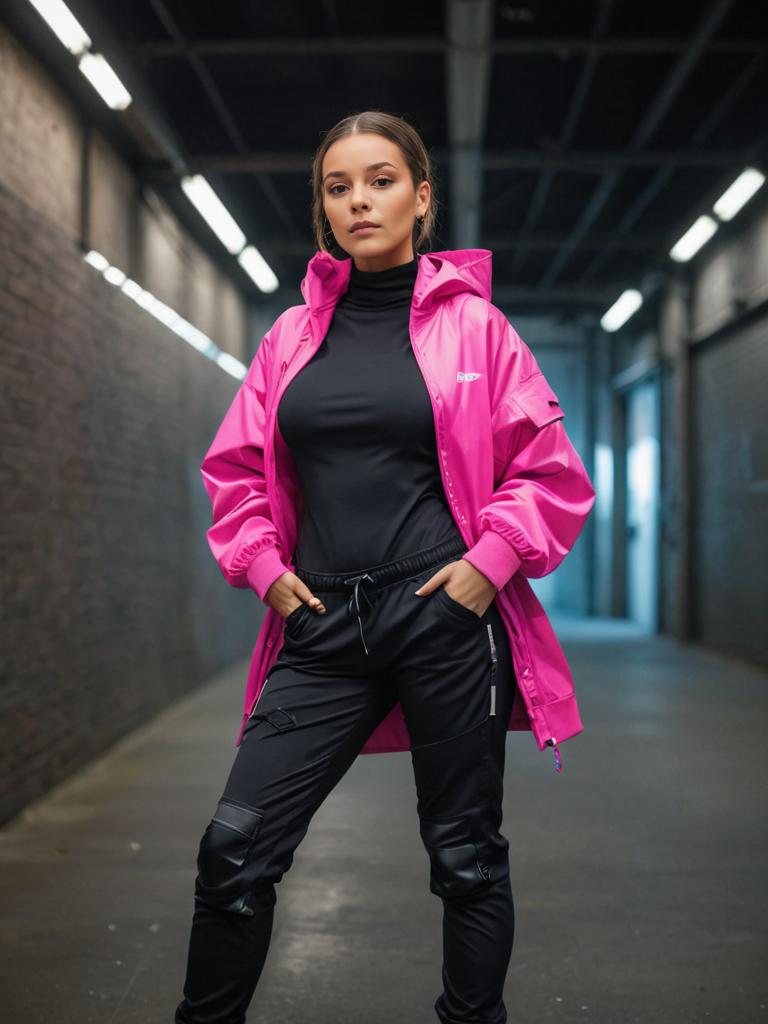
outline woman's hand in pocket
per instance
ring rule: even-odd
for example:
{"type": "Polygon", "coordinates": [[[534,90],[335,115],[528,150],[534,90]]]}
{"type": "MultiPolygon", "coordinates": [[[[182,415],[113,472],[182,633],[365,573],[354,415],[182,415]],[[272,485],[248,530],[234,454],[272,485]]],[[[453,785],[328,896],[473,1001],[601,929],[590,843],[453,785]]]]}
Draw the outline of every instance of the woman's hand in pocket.
{"type": "Polygon", "coordinates": [[[321,600],[313,595],[311,591],[297,575],[289,571],[278,577],[271,585],[265,595],[265,603],[272,608],[285,619],[303,603],[308,603],[311,609],[320,614],[324,614],[326,609],[321,600]]]}
{"type": "Polygon", "coordinates": [[[447,564],[438,570],[414,593],[419,596],[426,596],[441,586],[451,598],[481,617],[493,601],[497,592],[496,587],[466,559],[461,558],[447,564]]]}

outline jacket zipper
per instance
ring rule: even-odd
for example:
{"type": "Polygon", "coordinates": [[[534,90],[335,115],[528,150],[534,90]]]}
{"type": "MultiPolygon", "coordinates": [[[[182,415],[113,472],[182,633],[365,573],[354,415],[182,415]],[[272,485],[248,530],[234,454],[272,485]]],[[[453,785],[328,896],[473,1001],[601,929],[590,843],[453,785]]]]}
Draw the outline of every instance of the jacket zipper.
{"type": "MultiPolygon", "coordinates": [[[[280,386],[288,365],[287,360],[282,360],[279,377],[275,390],[275,396],[270,413],[274,413],[274,418],[272,422],[271,458],[272,464],[274,485],[271,489],[276,504],[278,508],[280,521],[283,527],[285,526],[281,508],[279,504],[279,500],[276,476],[276,462],[275,439],[276,434],[275,423],[277,412],[277,406],[280,396],[280,386]]],[[[250,709],[246,722],[252,718],[269,680],[268,673],[250,709]]]]}
{"type": "Polygon", "coordinates": [[[432,407],[436,431],[436,439],[439,450],[439,465],[445,493],[450,502],[455,514],[457,528],[465,543],[470,546],[461,524],[466,521],[454,498],[452,482],[445,466],[448,458],[443,454],[442,429],[442,415],[440,409],[436,410],[436,403],[440,400],[433,395],[433,384],[431,378],[427,372],[421,358],[421,352],[414,339],[413,324],[413,306],[412,304],[409,319],[409,338],[415,357],[428,390],[432,407]]]}
{"type": "MultiPolygon", "coordinates": [[[[277,462],[276,442],[277,430],[277,416],[279,404],[282,397],[281,388],[283,377],[285,376],[289,361],[284,359],[281,364],[280,374],[275,389],[270,414],[272,419],[271,442],[273,468],[276,476],[277,462]]],[[[275,487],[273,488],[276,500],[279,501],[275,478],[275,487]]],[[[310,335],[303,335],[300,344],[309,339],[310,335]]],[[[281,522],[285,523],[282,516],[282,509],[280,509],[281,522]]]]}
{"type": "Polygon", "coordinates": [[[276,430],[277,408],[280,398],[280,387],[288,365],[287,360],[282,360],[280,372],[275,388],[273,402],[269,411],[271,430],[270,452],[271,478],[268,482],[268,487],[271,491],[277,508],[280,525],[279,532],[282,538],[284,534],[285,522],[282,509],[280,505],[277,481],[277,473],[276,430]]]}
{"type": "MultiPolygon", "coordinates": [[[[435,420],[436,436],[440,452],[439,465],[444,488],[454,510],[457,521],[457,527],[465,542],[470,546],[462,528],[465,519],[454,498],[452,484],[450,476],[444,468],[447,458],[443,453],[441,411],[436,409],[436,400],[433,395],[431,378],[426,371],[422,361],[420,349],[415,342],[413,328],[413,306],[412,304],[409,319],[409,338],[417,362],[428,389],[433,410],[433,419],[435,420]]],[[[490,715],[495,715],[496,679],[496,672],[497,656],[490,623],[488,628],[492,659],[491,708],[490,715]]],[[[563,769],[555,737],[551,737],[545,744],[554,747],[555,768],[558,773],[563,769]]]]}

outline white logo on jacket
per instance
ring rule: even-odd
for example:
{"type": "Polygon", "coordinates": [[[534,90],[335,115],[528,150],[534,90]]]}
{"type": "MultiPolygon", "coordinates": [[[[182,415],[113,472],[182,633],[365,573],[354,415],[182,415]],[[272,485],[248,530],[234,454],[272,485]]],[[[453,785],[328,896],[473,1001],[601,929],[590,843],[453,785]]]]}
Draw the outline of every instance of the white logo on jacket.
{"type": "Polygon", "coordinates": [[[474,372],[469,372],[457,371],[457,382],[468,381],[472,381],[480,377],[482,373],[474,372]]]}

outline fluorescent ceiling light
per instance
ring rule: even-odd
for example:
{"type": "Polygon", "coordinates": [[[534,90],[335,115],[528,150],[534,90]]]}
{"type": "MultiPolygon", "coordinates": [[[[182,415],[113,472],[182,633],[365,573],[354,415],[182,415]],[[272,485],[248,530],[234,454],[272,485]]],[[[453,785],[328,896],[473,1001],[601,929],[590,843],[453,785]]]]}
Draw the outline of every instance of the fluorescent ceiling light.
{"type": "Polygon", "coordinates": [[[126,275],[118,268],[114,266],[108,266],[103,273],[104,278],[111,284],[118,286],[122,286],[126,280],[126,275]]]}
{"type": "Polygon", "coordinates": [[[105,271],[109,266],[109,262],[100,252],[91,249],[84,257],[85,261],[88,263],[98,271],[101,272],[105,271]]]}
{"type": "Polygon", "coordinates": [[[132,101],[132,97],[104,57],[100,54],[84,53],[80,58],[78,64],[81,71],[93,86],[108,106],[112,109],[123,110],[129,106],[132,101]]]}
{"type": "Polygon", "coordinates": [[[717,223],[712,217],[702,214],[672,248],[669,255],[678,262],[686,262],[708,241],[717,230],[717,223]]]}
{"type": "Polygon", "coordinates": [[[247,367],[239,360],[227,353],[220,351],[215,360],[220,367],[234,377],[242,380],[245,376],[247,372],[247,367]]]}
{"type": "Polygon", "coordinates": [[[177,312],[127,276],[117,267],[110,264],[101,253],[91,250],[84,255],[84,260],[100,272],[105,279],[112,284],[119,287],[124,294],[204,355],[232,376],[241,380],[246,376],[247,369],[241,361],[221,351],[215,343],[203,332],[180,316],[177,312]]]}
{"type": "Polygon", "coordinates": [[[721,220],[728,221],[739,211],[762,185],[766,177],[756,168],[746,168],[721,196],[714,205],[713,210],[721,220]]]}
{"type": "Polygon", "coordinates": [[[167,326],[171,326],[179,316],[172,308],[165,304],[160,299],[155,299],[154,303],[147,307],[148,310],[154,317],[167,326]]]}
{"type": "Polygon", "coordinates": [[[605,331],[610,332],[617,330],[627,321],[642,304],[642,294],[636,289],[627,289],[606,312],[601,319],[600,324],[605,331]]]}
{"type": "Polygon", "coordinates": [[[207,335],[183,318],[179,317],[169,326],[173,331],[199,351],[214,359],[212,352],[218,352],[218,349],[207,335]]]}
{"type": "Polygon", "coordinates": [[[270,293],[277,289],[279,282],[276,276],[256,247],[251,245],[243,249],[237,260],[262,292],[270,293]]]}
{"type": "Polygon", "coordinates": [[[234,255],[242,250],[246,242],[246,237],[205,178],[201,175],[181,177],[181,186],[187,196],[229,252],[234,255]]]}
{"type": "Polygon", "coordinates": [[[121,289],[127,296],[135,301],[142,292],[143,290],[138,283],[127,277],[121,287],[121,289]]]}
{"type": "Polygon", "coordinates": [[[150,291],[142,289],[140,293],[135,296],[134,300],[139,306],[148,311],[149,311],[154,304],[158,301],[150,291]]]}
{"type": "Polygon", "coordinates": [[[70,52],[76,56],[91,46],[91,39],[66,5],[62,0],[30,0],[31,5],[35,8],[61,42],[70,52]]]}

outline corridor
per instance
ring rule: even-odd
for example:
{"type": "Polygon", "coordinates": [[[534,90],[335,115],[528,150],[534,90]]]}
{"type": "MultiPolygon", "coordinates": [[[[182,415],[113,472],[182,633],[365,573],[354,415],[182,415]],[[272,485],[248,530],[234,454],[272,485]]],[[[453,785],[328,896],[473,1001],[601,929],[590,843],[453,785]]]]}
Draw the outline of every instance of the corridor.
{"type": "MultiPolygon", "coordinates": [[[[511,1020],[640,1024],[751,1024],[765,1015],[766,863],[764,677],[745,664],[608,620],[552,619],[573,667],[586,730],[561,748],[563,773],[556,775],[550,751],[538,752],[529,733],[508,733],[503,833],[508,837],[516,920],[515,948],[505,990],[511,1020]]],[[[194,879],[194,852],[230,766],[245,662],[238,664],[121,741],[103,756],[25,810],[0,833],[4,1020],[17,1024],[169,1024],[181,985],[194,879]]],[[[440,972],[440,901],[428,892],[428,860],[419,839],[410,755],[360,756],[314,818],[289,872],[279,885],[272,949],[248,1018],[254,1024],[420,1024],[429,1020],[440,972]]]]}

